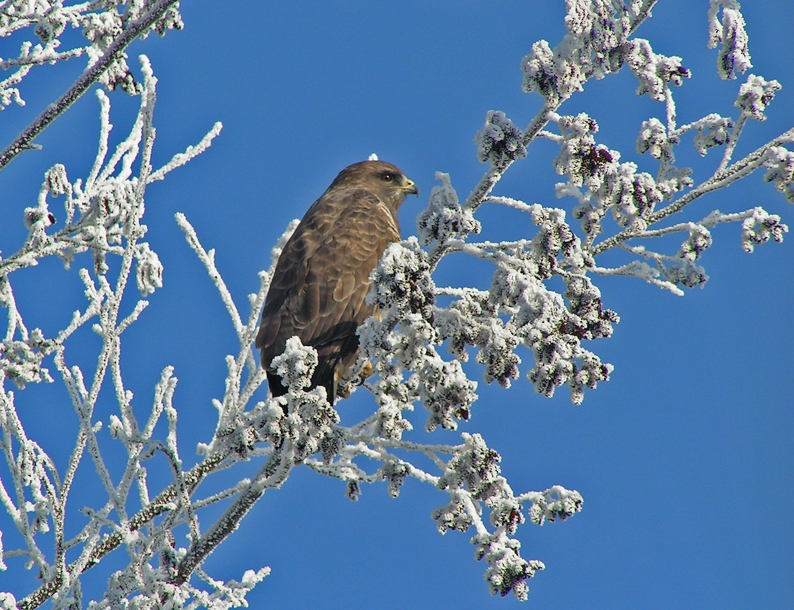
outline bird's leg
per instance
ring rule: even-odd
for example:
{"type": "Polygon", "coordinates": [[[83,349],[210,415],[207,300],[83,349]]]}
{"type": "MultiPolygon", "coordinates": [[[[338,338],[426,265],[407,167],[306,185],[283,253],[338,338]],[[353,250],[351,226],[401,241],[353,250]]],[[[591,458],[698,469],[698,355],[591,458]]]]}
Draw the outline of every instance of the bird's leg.
{"type": "Polygon", "coordinates": [[[362,385],[367,378],[373,374],[374,369],[371,362],[367,361],[361,369],[359,373],[348,377],[342,374],[337,371],[337,396],[343,398],[348,398],[355,387],[362,385]]]}

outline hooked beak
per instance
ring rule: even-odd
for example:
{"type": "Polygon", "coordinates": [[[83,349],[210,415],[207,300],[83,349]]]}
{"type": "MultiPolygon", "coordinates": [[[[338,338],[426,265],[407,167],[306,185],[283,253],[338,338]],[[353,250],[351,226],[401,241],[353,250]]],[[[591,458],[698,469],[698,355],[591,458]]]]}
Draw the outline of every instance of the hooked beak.
{"type": "Polygon", "coordinates": [[[419,195],[419,190],[415,183],[407,177],[405,183],[400,187],[408,194],[419,195]]]}

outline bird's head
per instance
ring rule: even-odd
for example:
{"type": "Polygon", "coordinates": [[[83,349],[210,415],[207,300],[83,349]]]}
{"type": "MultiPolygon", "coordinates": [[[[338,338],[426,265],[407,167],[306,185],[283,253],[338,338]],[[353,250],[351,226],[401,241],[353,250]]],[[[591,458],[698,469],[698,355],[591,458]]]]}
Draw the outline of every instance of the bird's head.
{"type": "Polygon", "coordinates": [[[341,171],[329,188],[364,188],[375,193],[396,213],[408,193],[418,196],[419,190],[415,183],[411,180],[395,165],[382,161],[368,160],[351,165],[341,171]]]}

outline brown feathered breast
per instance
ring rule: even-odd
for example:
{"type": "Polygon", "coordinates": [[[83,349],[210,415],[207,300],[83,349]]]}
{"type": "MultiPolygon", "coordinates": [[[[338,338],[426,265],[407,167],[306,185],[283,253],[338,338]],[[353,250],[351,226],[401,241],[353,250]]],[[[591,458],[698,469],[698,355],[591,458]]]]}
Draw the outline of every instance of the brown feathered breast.
{"type": "Polygon", "coordinates": [[[394,165],[380,161],[366,161],[349,166],[341,172],[322,196],[310,207],[281,253],[269,288],[255,345],[261,350],[262,365],[267,371],[269,386],[274,397],[285,394],[287,390],[271,366],[272,359],[282,353],[288,338],[298,336],[304,344],[317,349],[319,360],[312,379],[312,387],[325,386],[329,402],[335,403],[337,374],[352,365],[358,354],[357,327],[373,313],[373,307],[364,302],[369,286],[369,276],[388,244],[400,240],[400,230],[396,214],[407,193],[418,194],[416,186],[394,165]]]}

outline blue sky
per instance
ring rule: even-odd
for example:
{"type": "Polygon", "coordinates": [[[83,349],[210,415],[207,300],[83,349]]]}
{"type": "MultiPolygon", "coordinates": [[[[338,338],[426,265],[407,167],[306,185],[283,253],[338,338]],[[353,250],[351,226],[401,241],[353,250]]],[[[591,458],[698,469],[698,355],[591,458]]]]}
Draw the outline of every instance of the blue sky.
{"type": "MultiPolygon", "coordinates": [[[[421,188],[420,200],[408,199],[400,214],[404,235],[410,235],[438,171],[447,172],[463,198],[486,168],[477,161],[473,139],[488,110],[501,110],[522,127],[540,108],[540,97],[521,93],[519,61],[539,38],[554,44],[563,36],[564,2],[433,2],[182,3],[185,30],[134,44],[129,55],[148,54],[158,82],[156,166],[199,139],[218,120],[225,128],[208,152],[147,190],[147,237],[165,265],[164,285],[125,341],[122,354],[128,383],[145,409],[164,365],[176,366],[181,456],[192,464],[196,443],[211,439],[216,413],[209,400],[223,395],[224,355],[235,352],[235,338],[221,301],[172,217],[185,212],[206,247],[216,248],[219,268],[240,307],[258,286],[257,272],[268,266],[270,249],[291,218],[300,217],[342,168],[373,153],[400,166],[421,188]]],[[[606,306],[622,316],[613,336],[589,347],[616,367],[611,379],[573,407],[565,390],[546,400],[523,378],[508,391],[481,383],[472,419],[459,430],[480,433],[503,456],[502,469],[516,493],[559,485],[582,492],[585,509],[567,522],[519,528],[523,557],[542,560],[548,568],[530,581],[529,607],[620,608],[794,608],[794,419],[790,372],[793,353],[794,237],[742,253],[738,226],[725,225],[713,230],[715,244],[702,258],[710,282],[680,298],[631,278],[596,278],[606,306]]],[[[468,533],[439,535],[429,514],[446,499],[434,489],[409,480],[397,501],[387,496],[385,484],[366,487],[358,503],[344,498],[344,484],[297,468],[282,489],[267,493],[230,539],[205,564],[210,574],[235,579],[246,569],[270,565],[274,571],[249,597],[251,607],[317,605],[329,608],[463,608],[518,607],[515,598],[489,597],[468,533]]],[[[71,177],[87,174],[95,151],[99,103],[88,94],[38,140],[44,150],[25,153],[0,175],[0,248],[6,257],[22,243],[22,208],[33,204],[45,169],[64,161],[71,177]]],[[[694,76],[676,91],[680,124],[716,111],[729,116],[740,82],[717,79],[715,50],[707,50],[706,2],[663,0],[638,35],[649,38],[657,54],[680,55],[694,76]]],[[[794,125],[794,16],[785,0],[745,5],[754,73],[783,84],[763,123],[748,124],[735,159],[794,125]]],[[[597,139],[653,173],[652,160],[633,152],[641,120],[664,116],[663,106],[633,95],[636,81],[627,71],[592,84],[564,105],[560,113],[588,112],[601,126],[597,139]]],[[[53,333],[82,301],[79,281],[53,261],[27,273],[17,292],[32,325],[53,333]],[[42,301],[40,280],[45,272],[52,298],[42,301]]],[[[573,202],[553,197],[555,145],[538,141],[497,186],[495,193],[570,210],[573,202]]],[[[695,203],[685,220],[698,220],[715,208],[731,213],[760,205],[794,226],[793,208],[757,175],[695,203]]],[[[77,62],[33,75],[22,85],[27,107],[4,112],[0,135],[6,143],[69,84],[84,64],[77,62]]],[[[54,456],[68,452],[77,422],[55,389],[53,399],[29,404],[22,416],[54,456]]],[[[483,208],[481,217],[489,236],[517,237],[524,228],[514,217],[483,208]]],[[[702,160],[687,140],[678,150],[678,164],[694,164],[696,182],[708,177],[720,159],[715,154],[702,160]]],[[[445,282],[489,283],[479,267],[451,264],[441,268],[445,282]]],[[[119,141],[138,102],[114,92],[112,116],[119,141]]],[[[338,406],[344,421],[368,407],[361,392],[338,406]]],[[[20,597],[36,587],[35,575],[24,573],[16,582],[0,581],[20,597]]],[[[103,587],[109,571],[98,568],[83,581],[87,596],[103,587]]],[[[413,422],[420,429],[426,417],[419,408],[413,422]]],[[[99,408],[112,413],[112,393],[99,408]]],[[[0,55],[11,56],[10,43],[2,41],[0,55]]],[[[524,374],[532,356],[524,352],[524,374]]],[[[474,365],[469,376],[482,380],[474,365]]]]}

